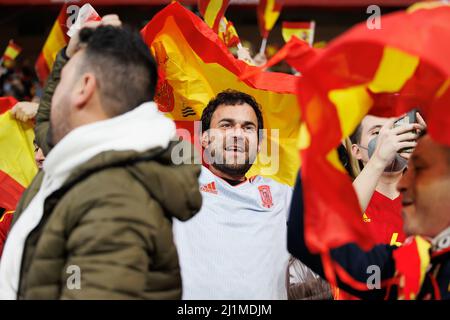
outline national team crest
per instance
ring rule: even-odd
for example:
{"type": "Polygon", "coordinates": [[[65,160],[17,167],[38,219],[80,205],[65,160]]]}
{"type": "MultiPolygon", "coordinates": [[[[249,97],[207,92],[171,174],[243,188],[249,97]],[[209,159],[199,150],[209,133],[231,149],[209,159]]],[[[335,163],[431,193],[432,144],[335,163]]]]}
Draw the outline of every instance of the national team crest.
{"type": "Polygon", "coordinates": [[[263,185],[258,187],[260,194],[262,202],[262,205],[267,208],[271,208],[273,205],[273,201],[270,189],[271,188],[267,185],[263,185]]]}

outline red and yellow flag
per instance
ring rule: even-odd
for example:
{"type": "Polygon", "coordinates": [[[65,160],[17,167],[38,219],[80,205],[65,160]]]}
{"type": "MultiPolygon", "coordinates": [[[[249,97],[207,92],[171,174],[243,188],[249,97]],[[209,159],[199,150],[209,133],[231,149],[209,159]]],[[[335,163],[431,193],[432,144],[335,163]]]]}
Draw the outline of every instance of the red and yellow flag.
{"type": "Polygon", "coordinates": [[[13,40],[10,40],[6,49],[3,55],[2,59],[6,66],[8,66],[8,64],[15,60],[17,56],[21,53],[22,49],[22,48],[15,43],[14,42],[13,40]]]}
{"type": "Polygon", "coordinates": [[[423,283],[430,261],[430,253],[431,243],[422,237],[416,236],[407,239],[403,245],[393,253],[397,273],[396,277],[399,288],[399,299],[406,300],[414,300],[417,296],[423,283]]]}
{"type": "Polygon", "coordinates": [[[39,56],[35,65],[36,72],[41,82],[44,83],[49,75],[52,69],[57,53],[68,44],[69,38],[67,35],[68,28],[67,27],[68,14],[67,13],[67,5],[65,4],[61,10],[59,14],[57,19],[54,24],[39,56]]]}
{"type": "Polygon", "coordinates": [[[267,147],[267,152],[261,152],[256,164],[250,170],[249,175],[259,174],[272,177],[279,181],[292,185],[295,181],[299,166],[297,141],[300,122],[300,110],[298,106],[296,94],[296,82],[298,78],[292,75],[264,72],[239,82],[240,75],[256,68],[234,58],[216,34],[198,17],[177,3],[173,3],[158,13],[142,31],[142,35],[149,46],[158,64],[159,81],[155,100],[159,105],[161,110],[177,122],[178,128],[192,128],[195,121],[200,119],[202,112],[210,100],[220,92],[230,88],[251,94],[261,104],[268,137],[267,143],[262,145],[262,150],[267,147]],[[278,159],[273,158],[277,153],[278,148],[278,159]]]}
{"type": "Polygon", "coordinates": [[[33,146],[34,134],[32,122],[26,123],[18,121],[11,116],[10,110],[17,102],[14,98],[8,97],[1,97],[0,101],[0,197],[0,255],[12,218],[12,214],[23,191],[31,182],[37,172],[37,168],[34,158],[34,144],[33,146]]]}
{"type": "Polygon", "coordinates": [[[281,12],[282,6],[282,0],[260,0],[257,9],[257,15],[259,28],[262,39],[267,39],[270,32],[274,26],[281,12]]]}
{"type": "Polygon", "coordinates": [[[285,42],[289,42],[292,36],[295,36],[301,40],[305,41],[311,46],[313,46],[314,40],[315,23],[313,20],[309,22],[282,22],[282,35],[285,42]]]}
{"type": "Polygon", "coordinates": [[[236,47],[240,42],[240,40],[236,30],[232,22],[223,17],[220,23],[219,29],[219,33],[218,34],[220,39],[224,42],[226,46],[230,48],[232,47],[236,47]]]}
{"type": "Polygon", "coordinates": [[[450,101],[450,48],[450,24],[450,5],[443,5],[390,14],[383,17],[381,29],[368,30],[365,23],[358,25],[335,40],[327,47],[312,57],[303,69],[299,69],[302,73],[299,83],[302,87],[300,97],[303,120],[305,124],[301,129],[300,143],[302,163],[302,180],[304,185],[305,217],[305,240],[312,252],[321,253],[324,261],[329,262],[325,269],[329,280],[333,280],[333,265],[328,254],[329,249],[351,242],[357,243],[363,248],[368,249],[373,245],[361,218],[362,213],[350,179],[339,160],[336,149],[344,137],[348,137],[366,114],[388,117],[397,116],[417,107],[427,122],[428,132],[435,141],[450,146],[450,115],[448,108],[450,101]],[[390,104],[382,103],[389,100],[390,104]]]}
{"type": "Polygon", "coordinates": [[[203,16],[204,20],[209,27],[214,30],[218,34],[221,21],[229,4],[229,0],[198,0],[198,7],[201,15],[203,16]]]}

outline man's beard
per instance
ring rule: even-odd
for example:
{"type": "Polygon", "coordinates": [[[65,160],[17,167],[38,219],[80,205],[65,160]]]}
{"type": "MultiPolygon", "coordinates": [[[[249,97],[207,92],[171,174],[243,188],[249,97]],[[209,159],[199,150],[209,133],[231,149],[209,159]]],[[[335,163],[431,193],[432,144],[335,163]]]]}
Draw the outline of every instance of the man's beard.
{"type": "Polygon", "coordinates": [[[232,177],[242,177],[249,171],[253,164],[256,158],[256,150],[252,153],[250,152],[248,140],[231,140],[225,141],[225,147],[230,146],[235,146],[243,150],[235,154],[232,158],[231,156],[227,157],[227,152],[222,144],[216,145],[221,152],[218,152],[214,149],[207,148],[206,152],[208,156],[206,157],[207,161],[211,166],[224,173],[232,177]]]}
{"type": "Polygon", "coordinates": [[[232,177],[239,177],[243,176],[249,171],[252,166],[252,164],[216,164],[214,163],[210,165],[212,166],[221,172],[222,172],[232,177]]]}

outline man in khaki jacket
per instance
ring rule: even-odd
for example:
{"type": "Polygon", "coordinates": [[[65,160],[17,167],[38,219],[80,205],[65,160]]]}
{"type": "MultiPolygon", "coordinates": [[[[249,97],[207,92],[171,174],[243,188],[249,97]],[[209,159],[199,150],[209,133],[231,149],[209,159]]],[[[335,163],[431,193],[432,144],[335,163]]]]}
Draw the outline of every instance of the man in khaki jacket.
{"type": "Polygon", "coordinates": [[[172,235],[172,217],[183,220],[191,218],[201,207],[201,199],[197,179],[201,168],[193,165],[175,165],[172,160],[175,134],[175,124],[159,112],[152,100],[156,81],[156,67],[148,49],[138,34],[120,26],[117,16],[107,16],[102,21],[93,23],[73,37],[67,49],[62,51],[58,56],[37,115],[36,140],[47,156],[43,168],[21,199],[4,250],[0,265],[0,299],[176,299],[181,297],[181,282],[177,254],[172,235]]]}

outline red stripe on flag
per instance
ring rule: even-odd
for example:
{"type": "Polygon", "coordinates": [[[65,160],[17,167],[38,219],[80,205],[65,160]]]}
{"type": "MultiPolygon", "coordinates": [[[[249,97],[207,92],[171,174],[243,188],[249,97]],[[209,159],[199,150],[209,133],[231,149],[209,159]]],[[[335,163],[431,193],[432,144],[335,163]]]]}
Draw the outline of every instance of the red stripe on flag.
{"type": "Polygon", "coordinates": [[[48,77],[50,73],[49,66],[48,68],[48,64],[46,61],[43,53],[41,52],[37,60],[35,65],[35,69],[39,79],[42,79],[42,81],[48,77]]]}
{"type": "Polygon", "coordinates": [[[23,191],[26,189],[7,174],[0,169],[0,207],[7,210],[15,210],[17,204],[23,191]]]}
{"type": "Polygon", "coordinates": [[[282,24],[282,28],[293,29],[306,29],[311,27],[311,22],[283,22],[282,24]]]}
{"type": "Polygon", "coordinates": [[[0,115],[6,112],[12,108],[18,101],[13,97],[0,97],[0,115]]]}

